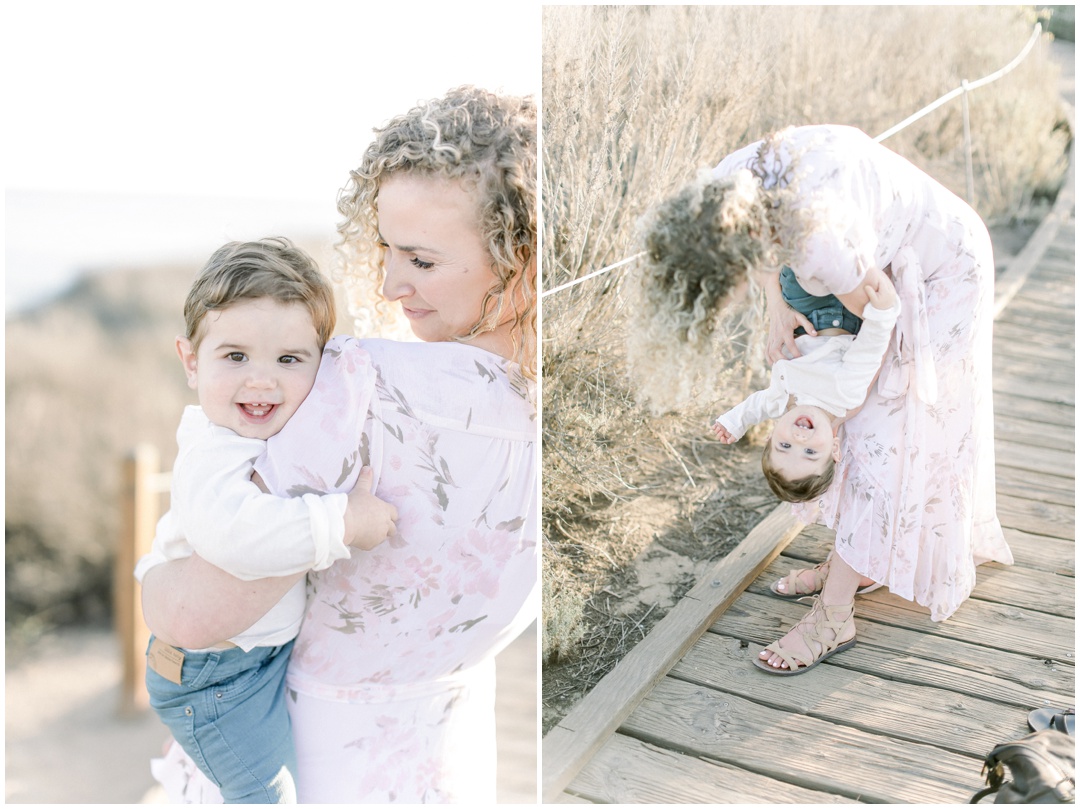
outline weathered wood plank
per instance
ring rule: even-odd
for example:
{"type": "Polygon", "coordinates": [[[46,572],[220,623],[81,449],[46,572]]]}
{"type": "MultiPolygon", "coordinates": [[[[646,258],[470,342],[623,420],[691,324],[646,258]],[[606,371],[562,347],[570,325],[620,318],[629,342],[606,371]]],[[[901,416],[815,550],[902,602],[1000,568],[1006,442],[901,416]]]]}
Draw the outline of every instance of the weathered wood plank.
{"type": "Polygon", "coordinates": [[[1031,399],[1037,399],[1043,402],[1054,402],[1058,404],[1076,405],[1076,390],[1071,379],[1066,381],[1057,379],[1045,379],[1037,374],[1024,374],[1013,372],[1008,375],[999,375],[994,378],[994,390],[1000,390],[1007,387],[1010,391],[1020,392],[1031,399]]]}
{"type": "MultiPolygon", "coordinates": [[[[1075,543],[1070,539],[1059,539],[1032,534],[1016,529],[1004,528],[1005,537],[1013,553],[1015,565],[1065,576],[1074,576],[1075,566],[1075,543]]],[[[834,534],[832,530],[820,525],[808,525],[787,547],[778,561],[770,565],[768,571],[778,570],[785,575],[789,569],[804,567],[816,564],[824,559],[833,546],[834,534]],[[784,559],[790,560],[785,567],[784,559]]]]}
{"type": "Polygon", "coordinates": [[[558,795],[604,741],[612,735],[622,721],[695,641],[796,534],[800,527],[786,506],[777,508],[752,530],[739,546],[716,565],[609,674],[598,683],[543,740],[543,801],[558,795]]]}
{"type": "Polygon", "coordinates": [[[1075,507],[1056,503],[1038,502],[1013,496],[999,491],[997,497],[997,514],[1002,526],[1023,530],[1027,532],[1066,539],[1075,538],[1075,507]]]}
{"type": "MultiPolygon", "coordinates": [[[[909,683],[926,683],[963,694],[992,699],[1018,706],[1038,707],[1046,702],[1057,703],[1075,692],[1075,671],[1072,665],[1043,662],[1050,657],[1018,654],[990,646],[972,644],[908,628],[877,623],[863,618],[863,606],[873,595],[860,597],[856,605],[858,644],[850,650],[829,659],[827,663],[909,683]]],[[[805,613],[806,605],[747,593],[715,623],[709,632],[761,647],[777,639],[805,613]]]]}
{"type": "Polygon", "coordinates": [[[814,671],[799,676],[797,687],[792,679],[765,673],[752,666],[751,660],[761,648],[756,644],[744,648],[738,639],[722,639],[711,634],[701,638],[669,675],[787,712],[798,713],[849,726],[872,734],[930,745],[959,754],[979,756],[1001,741],[1002,726],[1024,730],[1029,708],[1004,704],[980,697],[920,684],[884,678],[876,674],[832,664],[854,653],[858,646],[825,662],[814,671]],[[919,706],[919,721],[912,722],[911,706],[919,706]]]}
{"type": "Polygon", "coordinates": [[[1000,341],[1004,341],[1018,345],[1025,345],[1055,347],[1068,350],[1073,348],[1075,337],[1071,330],[1049,330],[1033,329],[1027,326],[1011,323],[1006,319],[997,319],[994,324],[994,337],[995,345],[1000,341]]]}
{"type": "MultiPolygon", "coordinates": [[[[1030,446],[1057,449],[1071,453],[1075,452],[1075,425],[1058,425],[1042,423],[1034,423],[1026,419],[1020,419],[1004,413],[995,413],[994,427],[996,440],[1025,444],[1030,446]]],[[[1070,477],[1074,474],[1070,467],[1068,473],[1070,477]]]]}
{"type": "MultiPolygon", "coordinates": [[[[1007,474],[1009,470],[1018,470],[1056,476],[1065,479],[1057,482],[1056,488],[1067,487],[1068,481],[1072,479],[1074,453],[1066,450],[1020,444],[1014,441],[995,441],[995,466],[999,474],[1007,474]]],[[[1056,482],[1048,481],[1050,485],[1056,482]]]]}
{"type": "MultiPolygon", "coordinates": [[[[993,562],[978,566],[975,587],[970,598],[1001,604],[1017,606],[1028,610],[1075,618],[1076,583],[1073,578],[1039,570],[1013,566],[1008,567],[993,562]]],[[[805,566],[789,558],[781,557],[772,562],[758,579],[749,586],[750,590],[767,594],[769,584],[786,575],[789,570],[805,566]]]]}
{"type": "Polygon", "coordinates": [[[803,788],[719,762],[711,761],[648,744],[617,733],[597,754],[573,781],[574,789],[593,802],[623,804],[680,804],[751,803],[801,804],[854,803],[852,799],[803,788]]]}
{"type": "Polygon", "coordinates": [[[728,693],[717,692],[668,677],[661,682],[624,724],[623,731],[643,740],[720,760],[779,780],[867,802],[900,803],[956,802],[966,800],[980,785],[980,762],[970,757],[911,742],[883,737],[818,719],[769,708],[728,693]]]}
{"type": "Polygon", "coordinates": [[[1014,356],[1001,352],[994,355],[993,370],[994,378],[1002,387],[1009,388],[1019,385],[1033,389],[1031,393],[1041,389],[1048,391],[1052,400],[1056,400],[1059,394],[1058,387],[1073,388],[1075,380],[1074,366],[1072,362],[1051,363],[1035,361],[1030,355],[1014,356]]]}
{"type": "Polygon", "coordinates": [[[1048,463],[1038,463],[1042,450],[1047,451],[1054,457],[1057,451],[1046,447],[1033,447],[1010,441],[999,441],[996,454],[998,461],[996,465],[997,491],[1002,494],[1028,499],[1074,505],[1076,501],[1076,478],[1071,468],[1055,467],[1048,463]]]}
{"type": "Polygon", "coordinates": [[[1055,424],[1073,428],[1075,423],[1075,409],[1073,405],[1042,401],[1026,397],[1014,390],[1002,390],[995,387],[994,394],[994,415],[1000,414],[1009,415],[1018,418],[1025,418],[1037,423],[1055,424]]]}

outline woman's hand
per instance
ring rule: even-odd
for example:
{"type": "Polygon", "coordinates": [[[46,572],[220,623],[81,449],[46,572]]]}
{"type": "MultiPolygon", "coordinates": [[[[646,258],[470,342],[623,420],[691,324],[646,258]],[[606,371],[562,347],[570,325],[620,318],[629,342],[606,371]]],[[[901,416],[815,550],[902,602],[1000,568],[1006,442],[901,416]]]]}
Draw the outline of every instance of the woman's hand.
{"type": "Polygon", "coordinates": [[[765,291],[769,329],[769,335],[766,347],[766,355],[770,364],[782,359],[801,356],[795,341],[795,331],[800,325],[809,335],[816,336],[816,330],[806,317],[793,309],[784,301],[780,284],[780,272],[760,271],[756,277],[765,291]]]}
{"type": "Polygon", "coordinates": [[[805,329],[808,335],[816,336],[817,332],[806,316],[796,311],[782,301],[779,305],[769,307],[768,311],[769,327],[769,336],[766,348],[766,356],[771,364],[783,359],[799,357],[801,353],[797,347],[794,331],[800,326],[805,329]]]}

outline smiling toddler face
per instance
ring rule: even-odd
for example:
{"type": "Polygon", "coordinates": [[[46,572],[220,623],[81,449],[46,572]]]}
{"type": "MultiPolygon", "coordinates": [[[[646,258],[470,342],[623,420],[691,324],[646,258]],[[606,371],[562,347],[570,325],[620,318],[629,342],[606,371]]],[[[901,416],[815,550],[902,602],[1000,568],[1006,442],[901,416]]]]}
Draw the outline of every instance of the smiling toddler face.
{"type": "Polygon", "coordinates": [[[773,468],[788,480],[799,480],[822,472],[831,457],[834,461],[839,459],[839,441],[835,436],[830,415],[820,408],[806,405],[795,405],[775,421],[773,431],[769,439],[771,450],[770,462],[773,468]]]}
{"type": "Polygon", "coordinates": [[[266,439],[279,432],[309,393],[314,383],[322,353],[309,310],[302,303],[282,303],[266,297],[238,301],[224,309],[207,312],[201,327],[202,337],[196,352],[184,337],[177,338],[177,349],[186,372],[189,386],[198,392],[199,402],[209,420],[244,437],[266,439]]]}

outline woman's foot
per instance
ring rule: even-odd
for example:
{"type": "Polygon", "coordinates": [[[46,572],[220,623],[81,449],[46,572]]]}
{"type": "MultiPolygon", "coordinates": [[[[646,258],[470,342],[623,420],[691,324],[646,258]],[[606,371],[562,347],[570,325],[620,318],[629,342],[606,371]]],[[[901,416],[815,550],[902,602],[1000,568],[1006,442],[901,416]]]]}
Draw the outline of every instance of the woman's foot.
{"type": "Polygon", "coordinates": [[[788,634],[765,648],[753,662],[760,668],[773,674],[794,675],[807,671],[829,656],[849,648],[855,644],[854,604],[826,605],[816,596],[813,608],[788,634]]]}
{"type": "MultiPolygon", "coordinates": [[[[773,593],[785,598],[793,598],[820,593],[828,576],[832,551],[825,561],[811,568],[799,569],[792,569],[787,575],[770,586],[773,593]]],[[[863,594],[878,589],[881,585],[866,577],[861,577],[856,594],[863,594]]]]}

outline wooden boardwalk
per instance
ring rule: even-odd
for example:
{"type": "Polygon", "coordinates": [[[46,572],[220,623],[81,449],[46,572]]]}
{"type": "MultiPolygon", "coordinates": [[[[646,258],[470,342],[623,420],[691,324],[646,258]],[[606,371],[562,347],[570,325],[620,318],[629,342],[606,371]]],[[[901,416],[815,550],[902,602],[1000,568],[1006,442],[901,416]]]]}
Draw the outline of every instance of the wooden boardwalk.
{"type": "Polygon", "coordinates": [[[823,560],[831,544],[831,532],[817,525],[800,530],[782,505],[703,581],[543,740],[543,801],[566,803],[964,803],[982,786],[981,759],[995,744],[1027,734],[1026,716],[1031,708],[1075,705],[1074,460],[1074,355],[1075,221],[1070,192],[998,282],[1006,299],[995,323],[994,360],[998,511],[1017,564],[980,566],[975,593],[948,622],[933,624],[927,611],[882,590],[857,598],[858,645],[797,679],[769,676],[752,667],[750,658],[799,619],[807,607],[770,596],[767,585],[790,569],[823,560]]]}

